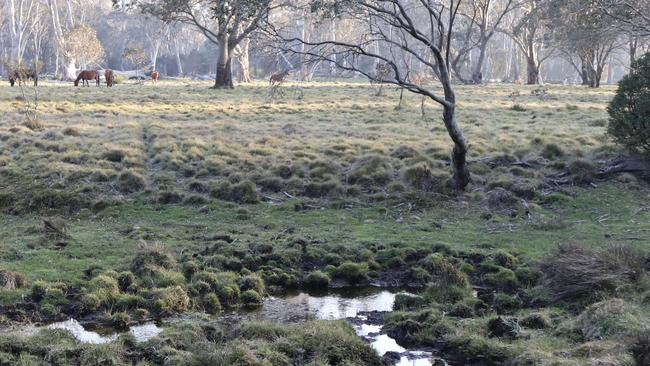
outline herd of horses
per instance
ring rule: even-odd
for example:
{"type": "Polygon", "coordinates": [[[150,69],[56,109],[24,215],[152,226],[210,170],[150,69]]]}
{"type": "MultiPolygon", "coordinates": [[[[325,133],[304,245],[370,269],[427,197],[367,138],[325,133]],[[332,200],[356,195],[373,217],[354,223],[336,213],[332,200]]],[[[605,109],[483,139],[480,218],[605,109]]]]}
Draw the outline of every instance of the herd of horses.
{"type": "MultiPolygon", "coordinates": [[[[24,85],[29,79],[33,79],[34,83],[34,86],[38,86],[38,71],[32,68],[17,68],[10,72],[9,77],[9,82],[12,87],[18,82],[19,86],[24,85]]],[[[81,80],[82,86],[90,86],[90,81],[94,80],[97,86],[100,86],[100,72],[96,70],[83,70],[78,75],[73,85],[78,87],[81,80]]],[[[113,70],[107,69],[104,72],[104,77],[108,88],[114,86],[115,82],[115,75],[113,70]]],[[[155,84],[160,77],[160,73],[157,71],[152,71],[151,75],[151,79],[155,84]]]]}
{"type": "MultiPolygon", "coordinates": [[[[10,72],[9,77],[10,84],[13,88],[17,80],[19,86],[24,84],[28,79],[33,79],[34,83],[34,87],[38,85],[38,71],[32,68],[18,68],[10,72]]],[[[98,70],[83,70],[78,75],[73,85],[78,87],[81,80],[83,86],[90,86],[90,81],[94,80],[97,86],[100,86],[100,74],[98,70]]],[[[278,73],[272,75],[269,82],[271,86],[278,86],[283,83],[290,74],[290,70],[285,70],[285,71],[278,73]]],[[[108,88],[111,87],[115,84],[115,75],[113,70],[107,69],[104,72],[104,77],[108,88]]],[[[152,71],[150,78],[155,84],[160,77],[160,73],[157,71],[152,71]]]]}

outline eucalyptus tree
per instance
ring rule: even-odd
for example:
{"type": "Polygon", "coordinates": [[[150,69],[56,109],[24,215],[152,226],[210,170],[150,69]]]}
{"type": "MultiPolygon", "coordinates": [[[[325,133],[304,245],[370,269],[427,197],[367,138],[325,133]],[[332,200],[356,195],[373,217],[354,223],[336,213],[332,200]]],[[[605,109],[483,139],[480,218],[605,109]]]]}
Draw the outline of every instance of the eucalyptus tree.
{"type": "Polygon", "coordinates": [[[548,12],[553,25],[553,38],[568,61],[576,70],[582,79],[582,84],[592,87],[599,87],[603,72],[611,54],[618,48],[622,46],[621,30],[614,26],[612,20],[602,13],[599,9],[598,0],[550,0],[548,4],[548,12]]]}
{"type": "Polygon", "coordinates": [[[478,55],[473,65],[471,65],[471,78],[470,82],[477,84],[482,82],[484,65],[490,41],[501,26],[507,14],[517,7],[518,3],[516,0],[468,0],[461,9],[460,13],[464,18],[468,28],[464,34],[465,46],[460,48],[455,56],[455,60],[465,56],[462,54],[470,52],[476,47],[478,55]]]}
{"type": "Polygon", "coordinates": [[[442,107],[442,121],[453,144],[451,163],[453,174],[449,181],[450,186],[464,190],[470,180],[466,159],[469,147],[456,118],[456,97],[450,76],[450,65],[454,25],[458,17],[461,0],[350,0],[344,1],[330,0],[308,1],[307,5],[325,19],[343,21],[356,31],[347,33],[345,37],[306,40],[298,30],[290,28],[290,24],[269,24],[269,31],[283,43],[282,51],[308,56],[313,61],[324,60],[345,71],[356,72],[375,82],[396,85],[411,92],[425,96],[442,107]],[[409,59],[420,69],[437,76],[437,85],[422,85],[413,81],[408,73],[413,67],[406,67],[405,59],[409,59]]]}
{"type": "Polygon", "coordinates": [[[244,45],[244,40],[251,36],[268,16],[273,7],[272,0],[142,0],[136,4],[143,12],[157,17],[166,22],[179,22],[189,24],[195,27],[205,36],[207,40],[217,45],[219,49],[217,57],[217,72],[214,88],[233,88],[232,67],[232,59],[237,49],[244,45]]]}
{"type": "Polygon", "coordinates": [[[542,82],[541,78],[540,69],[543,62],[555,54],[556,48],[550,37],[551,29],[551,24],[548,16],[546,2],[549,0],[518,0],[518,7],[512,12],[513,18],[509,27],[501,28],[514,42],[525,57],[527,70],[527,84],[538,84],[542,82]]]}

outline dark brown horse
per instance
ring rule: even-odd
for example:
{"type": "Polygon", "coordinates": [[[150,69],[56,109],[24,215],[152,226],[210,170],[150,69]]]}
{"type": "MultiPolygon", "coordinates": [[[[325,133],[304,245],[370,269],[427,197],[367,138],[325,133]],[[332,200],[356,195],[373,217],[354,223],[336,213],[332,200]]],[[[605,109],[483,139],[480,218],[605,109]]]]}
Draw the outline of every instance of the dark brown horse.
{"type": "Polygon", "coordinates": [[[114,74],[112,70],[108,69],[106,69],[104,73],[105,78],[107,86],[108,87],[112,87],[114,84],[114,74]]]}
{"type": "Polygon", "coordinates": [[[18,68],[10,72],[9,77],[9,81],[12,88],[18,80],[19,86],[25,83],[30,78],[34,80],[34,86],[38,86],[38,73],[35,69],[31,68],[27,69],[28,68],[18,68]]]}
{"type": "Polygon", "coordinates": [[[77,86],[79,85],[79,81],[82,80],[82,86],[86,85],[89,86],[89,81],[91,80],[95,80],[98,87],[100,86],[100,79],[99,72],[95,70],[85,70],[80,72],[77,78],[74,82],[74,85],[77,86]]]}
{"type": "Polygon", "coordinates": [[[160,76],[160,73],[157,71],[152,71],[151,76],[152,81],[155,83],[156,83],[160,76]]]}

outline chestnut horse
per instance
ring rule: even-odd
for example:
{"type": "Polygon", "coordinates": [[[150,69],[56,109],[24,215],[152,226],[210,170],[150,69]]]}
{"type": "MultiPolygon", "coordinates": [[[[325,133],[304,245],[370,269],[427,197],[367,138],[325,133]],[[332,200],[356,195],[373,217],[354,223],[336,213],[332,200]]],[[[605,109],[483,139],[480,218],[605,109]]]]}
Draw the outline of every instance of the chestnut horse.
{"type": "Polygon", "coordinates": [[[17,80],[19,85],[19,86],[25,83],[30,78],[34,80],[34,86],[38,86],[38,74],[36,70],[31,68],[30,69],[24,68],[18,68],[9,73],[9,81],[12,88],[17,80]]]}
{"type": "Polygon", "coordinates": [[[157,71],[152,71],[151,76],[151,80],[155,83],[156,83],[160,76],[160,73],[157,71]]]}
{"type": "Polygon", "coordinates": [[[91,80],[95,80],[98,87],[100,86],[100,79],[99,72],[95,70],[85,70],[80,72],[76,80],[74,81],[74,85],[77,86],[79,85],[79,81],[82,80],[82,86],[86,86],[84,85],[90,86],[89,81],[91,80]]]}
{"type": "Polygon", "coordinates": [[[106,69],[104,73],[105,78],[107,86],[108,87],[112,87],[114,84],[114,74],[112,70],[108,69],[106,69]]]}

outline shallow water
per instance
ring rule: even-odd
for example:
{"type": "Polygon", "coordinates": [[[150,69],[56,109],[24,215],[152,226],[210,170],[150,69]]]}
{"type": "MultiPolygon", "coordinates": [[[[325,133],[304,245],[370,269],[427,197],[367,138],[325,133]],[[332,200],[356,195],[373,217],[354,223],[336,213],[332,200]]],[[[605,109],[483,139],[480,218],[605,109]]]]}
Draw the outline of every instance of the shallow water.
{"type": "MultiPolygon", "coordinates": [[[[367,340],[381,357],[389,352],[396,352],[401,356],[396,366],[431,366],[433,361],[437,359],[431,352],[422,350],[410,350],[401,346],[392,338],[386,334],[382,334],[382,325],[372,324],[363,312],[386,312],[392,310],[396,295],[403,291],[396,289],[367,288],[359,289],[334,290],[324,293],[312,293],[302,292],[288,293],[284,295],[265,299],[263,306],[254,311],[246,312],[235,312],[228,315],[240,316],[244,319],[254,319],[294,323],[312,319],[331,320],[347,319],[352,320],[353,327],[357,334],[367,340]]],[[[68,330],[79,342],[94,344],[108,343],[116,340],[121,333],[111,328],[84,326],[75,319],[51,324],[46,328],[68,330]]],[[[160,334],[164,330],[152,322],[130,327],[128,332],[134,336],[137,342],[144,342],[160,334]]]]}
{"type": "MultiPolygon", "coordinates": [[[[61,329],[66,330],[72,334],[80,343],[99,344],[109,343],[117,339],[121,333],[112,331],[108,333],[99,331],[95,331],[90,328],[86,328],[75,319],[69,319],[69,320],[48,325],[47,328],[52,329],[61,329]]],[[[157,326],[153,323],[144,323],[146,324],[136,325],[129,328],[128,333],[132,334],[137,342],[144,342],[156,336],[161,333],[163,329],[157,326]]]]}
{"type": "Polygon", "coordinates": [[[353,327],[358,335],[366,339],[381,357],[388,352],[395,352],[401,354],[396,366],[430,366],[435,358],[431,352],[418,350],[409,350],[401,346],[392,338],[386,334],[381,334],[382,325],[371,324],[362,313],[371,311],[386,312],[392,310],[396,295],[403,291],[396,289],[367,288],[369,289],[336,290],[325,293],[313,293],[300,292],[278,297],[273,297],[266,300],[262,308],[258,310],[257,315],[260,319],[293,322],[308,319],[334,320],[341,319],[355,319],[353,327]]]}

